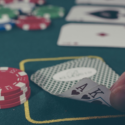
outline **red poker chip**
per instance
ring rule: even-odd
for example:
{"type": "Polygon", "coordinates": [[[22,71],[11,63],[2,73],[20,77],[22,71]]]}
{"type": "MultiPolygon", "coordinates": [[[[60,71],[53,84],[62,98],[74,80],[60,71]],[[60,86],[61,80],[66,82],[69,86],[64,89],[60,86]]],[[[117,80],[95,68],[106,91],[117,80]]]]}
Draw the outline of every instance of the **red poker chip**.
{"type": "Polygon", "coordinates": [[[0,101],[8,100],[16,98],[23,94],[24,94],[28,91],[29,87],[25,87],[24,90],[22,90],[17,93],[7,96],[0,96],[0,101]]]}
{"type": "Polygon", "coordinates": [[[23,1],[28,2],[41,5],[45,4],[45,0],[25,0],[23,1]]]}
{"type": "Polygon", "coordinates": [[[29,79],[27,74],[26,73],[26,72],[20,70],[15,68],[5,67],[0,67],[0,97],[3,96],[9,96],[9,95],[17,93],[22,90],[27,86],[29,86],[29,79]]]}
{"type": "Polygon", "coordinates": [[[4,105],[9,104],[16,102],[23,100],[22,99],[27,97],[30,91],[30,87],[27,92],[15,98],[7,100],[1,101],[0,100],[0,105],[4,105]]]}
{"type": "Polygon", "coordinates": [[[24,103],[29,99],[31,92],[32,91],[29,91],[26,97],[25,97],[20,100],[13,103],[8,104],[0,105],[0,109],[3,109],[15,107],[20,105],[24,103]]]}
{"type": "Polygon", "coordinates": [[[41,30],[39,29],[43,30],[45,29],[50,25],[51,21],[48,19],[42,17],[30,16],[21,16],[17,19],[16,24],[18,27],[23,29],[24,30],[41,30]]]}

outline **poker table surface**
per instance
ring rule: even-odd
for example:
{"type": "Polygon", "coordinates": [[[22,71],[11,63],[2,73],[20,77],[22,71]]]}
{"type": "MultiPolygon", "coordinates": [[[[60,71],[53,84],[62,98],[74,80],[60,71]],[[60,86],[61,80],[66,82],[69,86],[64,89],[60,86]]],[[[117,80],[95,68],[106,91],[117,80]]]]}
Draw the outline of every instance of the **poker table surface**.
{"type": "MultiPolygon", "coordinates": [[[[31,75],[32,74],[39,69],[51,66],[73,59],[79,58],[83,56],[91,56],[91,58],[99,58],[104,60],[114,71],[120,75],[125,71],[125,58],[124,56],[125,52],[124,48],[88,47],[71,47],[57,46],[57,42],[61,27],[65,24],[70,23],[66,21],[64,16],[63,18],[53,19],[51,25],[46,30],[40,31],[24,31],[15,27],[10,32],[2,31],[0,33],[0,67],[6,67],[4,66],[18,68],[24,71],[29,75],[29,80],[31,75]]],[[[35,124],[54,125],[110,125],[108,124],[117,125],[125,125],[125,113],[120,112],[110,107],[99,105],[68,99],[57,97],[46,92],[39,87],[30,80],[30,85],[31,89],[31,95],[28,101],[23,104],[19,106],[7,109],[0,109],[0,125],[31,125],[35,124]]],[[[69,11],[71,7],[76,5],[74,0],[47,0],[47,4],[55,5],[64,7],[66,11],[66,16],[69,11]]]]}

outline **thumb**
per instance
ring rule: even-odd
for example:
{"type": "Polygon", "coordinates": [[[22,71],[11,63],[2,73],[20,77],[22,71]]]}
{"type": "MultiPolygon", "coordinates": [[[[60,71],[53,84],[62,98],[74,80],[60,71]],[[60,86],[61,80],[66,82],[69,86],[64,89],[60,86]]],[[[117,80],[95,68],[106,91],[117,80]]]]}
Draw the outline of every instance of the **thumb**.
{"type": "Polygon", "coordinates": [[[118,82],[117,80],[115,84],[114,82],[114,84],[111,88],[110,90],[111,90],[110,100],[112,107],[113,107],[118,110],[124,112],[125,112],[125,71],[120,77],[118,80],[118,82]]]}

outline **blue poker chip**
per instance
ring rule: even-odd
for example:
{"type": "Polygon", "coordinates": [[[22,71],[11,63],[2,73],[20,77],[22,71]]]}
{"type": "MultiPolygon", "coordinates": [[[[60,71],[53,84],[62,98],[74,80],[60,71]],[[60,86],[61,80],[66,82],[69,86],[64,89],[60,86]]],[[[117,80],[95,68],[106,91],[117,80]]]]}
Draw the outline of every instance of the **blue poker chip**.
{"type": "Polygon", "coordinates": [[[12,29],[12,28],[15,24],[14,21],[9,21],[11,22],[1,23],[0,24],[0,31],[4,30],[8,31],[12,29]]]}

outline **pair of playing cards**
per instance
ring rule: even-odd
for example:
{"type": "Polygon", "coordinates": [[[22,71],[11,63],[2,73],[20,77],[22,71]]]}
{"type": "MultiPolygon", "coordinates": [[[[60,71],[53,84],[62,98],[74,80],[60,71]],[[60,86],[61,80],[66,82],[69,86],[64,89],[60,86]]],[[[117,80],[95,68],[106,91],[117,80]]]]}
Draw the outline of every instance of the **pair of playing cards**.
{"type": "Polygon", "coordinates": [[[108,5],[125,5],[125,0],[76,0],[76,3],[79,4],[95,4],[108,5]]]}
{"type": "Polygon", "coordinates": [[[111,93],[109,88],[118,80],[119,76],[115,71],[114,71],[103,61],[97,58],[94,58],[85,57],[81,58],[62,63],[57,65],[45,68],[43,68],[37,71],[31,76],[31,80],[36,84],[42,88],[44,90],[53,95],[61,97],[73,99],[87,102],[91,103],[95,103],[111,106],[110,101],[110,93],[111,93]]]}
{"type": "Polygon", "coordinates": [[[76,6],[72,7],[70,11],[66,17],[66,21],[71,21],[76,22],[78,23],[69,23],[62,26],[59,37],[57,43],[57,45],[62,46],[78,46],[105,47],[110,47],[125,48],[125,41],[124,43],[125,37],[125,25],[121,25],[122,24],[125,24],[125,8],[121,7],[109,7],[89,6],[85,6],[79,5],[81,6],[76,6]],[[90,22],[92,23],[90,24],[80,23],[82,22],[90,22]],[[110,25],[112,24],[120,24],[120,25],[110,25]],[[101,24],[96,24],[96,23],[100,23],[101,24]],[[93,23],[94,21],[94,24],[91,24],[93,23]]]}

